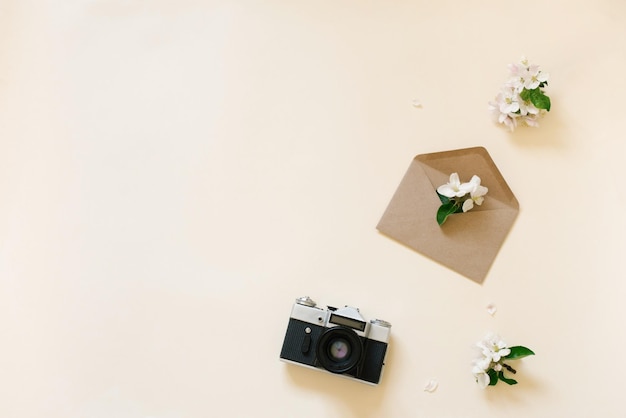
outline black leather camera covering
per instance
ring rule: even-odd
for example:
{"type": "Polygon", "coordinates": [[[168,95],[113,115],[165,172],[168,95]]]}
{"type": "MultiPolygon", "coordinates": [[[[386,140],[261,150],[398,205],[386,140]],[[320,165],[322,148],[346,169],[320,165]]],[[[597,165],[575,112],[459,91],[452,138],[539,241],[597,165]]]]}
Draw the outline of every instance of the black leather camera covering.
{"type": "MultiPolygon", "coordinates": [[[[319,343],[321,336],[327,328],[292,318],[290,318],[280,356],[283,359],[323,369],[325,369],[319,362],[316,357],[316,349],[319,343]],[[308,327],[312,331],[309,333],[305,332],[308,327]]],[[[388,344],[383,342],[368,339],[360,336],[363,346],[362,357],[356,366],[343,374],[365,381],[376,384],[380,381],[385,356],[388,344]]]]}
{"type": "Polygon", "coordinates": [[[325,327],[313,324],[296,319],[290,318],[280,356],[281,358],[311,366],[315,366],[316,359],[315,348],[325,327]],[[312,331],[307,334],[306,330],[308,328],[312,331]]]}

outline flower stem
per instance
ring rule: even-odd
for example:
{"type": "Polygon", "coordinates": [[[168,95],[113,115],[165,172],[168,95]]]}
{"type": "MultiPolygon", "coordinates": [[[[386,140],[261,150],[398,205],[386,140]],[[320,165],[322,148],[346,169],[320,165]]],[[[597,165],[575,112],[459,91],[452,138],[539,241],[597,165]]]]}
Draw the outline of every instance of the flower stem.
{"type": "Polygon", "coordinates": [[[507,364],[504,364],[503,362],[502,366],[512,373],[515,374],[516,374],[516,370],[507,364]]]}

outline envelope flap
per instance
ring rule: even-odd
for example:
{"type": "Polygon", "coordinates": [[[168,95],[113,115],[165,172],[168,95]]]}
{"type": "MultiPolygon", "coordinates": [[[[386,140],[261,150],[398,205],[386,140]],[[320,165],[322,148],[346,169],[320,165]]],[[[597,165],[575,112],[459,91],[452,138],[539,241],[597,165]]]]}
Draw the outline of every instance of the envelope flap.
{"type": "MultiPolygon", "coordinates": [[[[501,203],[493,206],[505,205],[518,210],[520,205],[487,151],[484,147],[474,147],[457,150],[418,155],[414,159],[421,164],[435,191],[441,185],[447,183],[451,173],[457,172],[462,182],[469,181],[473,175],[480,176],[482,186],[488,187],[489,191],[484,201],[487,205],[491,199],[501,203]]],[[[491,209],[486,206],[483,210],[491,209]]]]}

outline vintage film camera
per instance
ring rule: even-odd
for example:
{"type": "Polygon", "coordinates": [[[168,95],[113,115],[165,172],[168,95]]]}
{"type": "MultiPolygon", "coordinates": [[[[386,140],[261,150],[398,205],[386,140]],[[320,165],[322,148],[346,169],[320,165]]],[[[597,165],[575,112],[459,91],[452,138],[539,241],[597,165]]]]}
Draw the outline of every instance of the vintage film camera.
{"type": "Polygon", "coordinates": [[[297,298],[293,306],[280,356],[283,361],[330,372],[369,384],[378,384],[381,378],[390,335],[391,323],[378,319],[373,319],[368,322],[361,316],[358,309],[348,306],[339,309],[328,306],[326,310],[317,307],[316,303],[308,297],[297,298]]]}

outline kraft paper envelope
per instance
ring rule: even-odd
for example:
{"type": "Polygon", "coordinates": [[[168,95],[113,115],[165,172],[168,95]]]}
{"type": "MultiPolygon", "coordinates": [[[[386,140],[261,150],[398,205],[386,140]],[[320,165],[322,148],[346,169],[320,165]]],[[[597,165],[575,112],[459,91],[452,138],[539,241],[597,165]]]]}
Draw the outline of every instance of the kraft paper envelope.
{"type": "Polygon", "coordinates": [[[413,160],[378,224],[377,229],[384,234],[451,269],[479,283],[483,282],[519,211],[518,202],[485,148],[481,147],[418,155],[413,160]],[[482,204],[467,212],[450,215],[443,225],[439,226],[436,220],[436,214],[441,202],[436,193],[437,187],[448,182],[452,172],[458,172],[461,182],[468,182],[474,174],[481,178],[481,184],[489,189],[482,204]]]}

